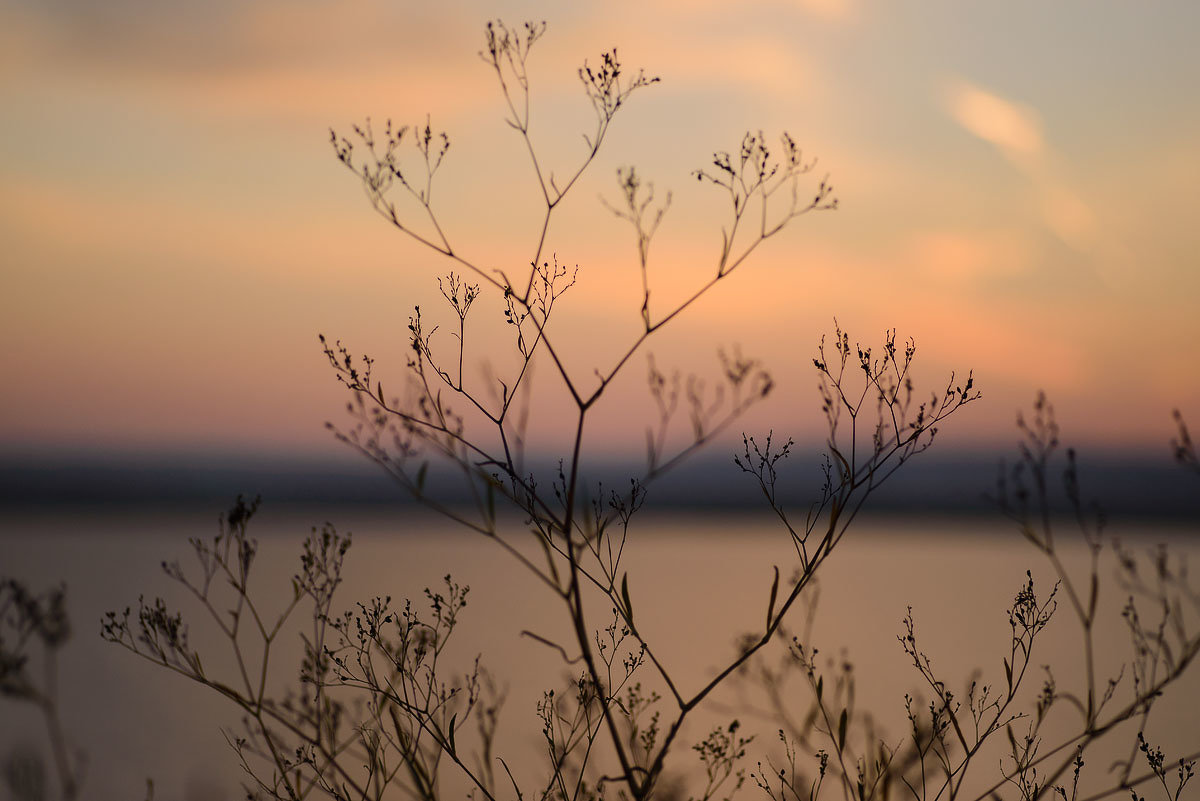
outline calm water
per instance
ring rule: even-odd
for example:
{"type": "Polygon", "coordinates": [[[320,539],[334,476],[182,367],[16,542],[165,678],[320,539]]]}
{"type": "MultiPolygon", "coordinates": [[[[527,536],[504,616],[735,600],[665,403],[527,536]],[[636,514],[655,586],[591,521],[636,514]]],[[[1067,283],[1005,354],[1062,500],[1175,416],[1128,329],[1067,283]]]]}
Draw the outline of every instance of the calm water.
{"type": "MultiPolygon", "coordinates": [[[[157,799],[238,798],[239,771],[220,731],[238,722],[231,704],[98,639],[100,613],[136,604],[139,595],[164,595],[193,617],[192,640],[211,645],[201,618],[157,567],[163,559],[188,560],[187,537],[213,535],[216,517],[210,513],[111,513],[10,515],[0,527],[0,574],[19,576],[35,589],[66,581],[75,634],[61,654],[60,678],[63,713],[72,741],[88,758],[84,798],[141,799],[147,778],[155,779],[157,799]]],[[[1049,566],[1004,522],[863,520],[824,568],[811,640],[823,653],[856,664],[859,710],[872,709],[894,744],[904,736],[903,694],[920,686],[896,640],[905,610],[912,605],[923,647],[952,687],[962,686],[976,667],[992,682],[1002,681],[999,662],[1009,649],[1005,610],[1030,569],[1044,591],[1052,581],[1049,566]]],[[[464,666],[478,652],[509,694],[502,717],[503,749],[522,777],[535,775],[540,730],[533,708],[543,689],[558,685],[566,670],[553,651],[519,634],[526,628],[553,639],[566,630],[551,597],[525,579],[517,565],[494,545],[412,512],[349,511],[332,516],[340,528],[356,535],[338,608],[377,594],[416,598],[448,572],[472,588],[456,654],[464,666]]],[[[775,564],[787,576],[794,560],[786,537],[764,517],[645,518],[627,547],[626,562],[638,626],[686,687],[699,687],[711,670],[732,654],[736,635],[761,626],[775,564]]],[[[254,532],[261,542],[258,583],[264,597],[282,599],[298,564],[299,544],[320,515],[266,508],[255,521],[254,532]]],[[[1172,748],[1200,749],[1200,677],[1194,676],[1154,713],[1151,731],[1172,748]]],[[[1053,662],[1060,689],[1067,689],[1077,669],[1078,633],[1064,605],[1034,663],[1053,662]]],[[[23,706],[0,700],[0,758],[12,748],[44,748],[41,721],[23,706]]],[[[1124,598],[1110,580],[1103,604],[1100,662],[1115,667],[1129,646],[1118,614],[1124,598]]],[[[694,739],[708,723],[737,716],[752,726],[763,699],[749,684],[720,696],[715,713],[688,730],[694,739]]],[[[1200,555],[1184,529],[1141,531],[1143,544],[1170,540],[1174,549],[1200,555]]],[[[293,676],[291,654],[284,654],[283,675],[293,676]]],[[[764,723],[763,750],[776,743],[764,723]]],[[[797,711],[808,699],[796,683],[797,711]]],[[[221,660],[204,660],[211,674],[221,660]]],[[[743,798],[758,797],[757,789],[748,787],[743,798]]]]}

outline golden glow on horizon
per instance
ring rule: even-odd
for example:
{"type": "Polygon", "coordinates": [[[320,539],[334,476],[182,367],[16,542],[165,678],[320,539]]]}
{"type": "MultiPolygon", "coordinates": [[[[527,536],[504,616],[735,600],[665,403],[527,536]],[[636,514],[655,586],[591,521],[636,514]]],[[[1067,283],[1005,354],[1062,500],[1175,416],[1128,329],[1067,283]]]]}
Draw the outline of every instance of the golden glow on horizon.
{"type": "MultiPolygon", "coordinates": [[[[501,2],[505,20],[547,16],[550,29],[532,58],[534,138],[556,176],[570,172],[590,119],[573,70],[615,43],[627,65],[664,78],[622,111],[600,158],[552,227],[549,248],[582,272],[557,326],[583,377],[608,363],[618,340],[637,333],[638,282],[632,235],[595,200],[614,197],[613,171],[630,163],[676,199],[651,250],[652,309],[663,310],[709,276],[719,244],[724,199],[689,176],[714,150],[735,148],[741,130],[789,131],[834,182],[842,208],[799,220],[653,347],[660,364],[709,370],[716,347],[737,342],[773,367],[781,391],[761,422],[805,436],[818,430],[807,358],[835,315],[864,342],[888,327],[916,337],[930,388],[950,369],[974,368],[987,401],[957,424],[962,440],[1007,438],[1014,410],[1046,388],[1072,427],[1097,441],[1140,443],[1169,437],[1169,408],[1200,409],[1200,373],[1179,367],[1200,355],[1197,207],[1200,202],[1200,117],[1190,105],[1158,101],[1187,95],[1200,54],[1166,40],[1200,12],[1181,4],[1155,15],[1087,7],[1090,28],[1073,25],[1086,6],[1065,3],[1031,21],[1012,12],[1022,39],[982,11],[947,2],[923,15],[846,0],[757,0],[734,14],[726,3],[658,0],[561,8],[501,2]],[[1130,53],[1119,75],[1103,72],[1112,52],[1130,53]],[[1072,31],[1073,39],[1041,40],[1034,30],[1072,31]]],[[[313,344],[318,330],[386,359],[402,352],[406,317],[415,303],[436,314],[436,274],[448,268],[373,216],[352,176],[333,163],[326,132],[369,116],[445,126],[454,144],[436,188],[438,208],[458,249],[488,266],[523,263],[537,231],[539,201],[523,147],[506,127],[494,79],[476,56],[487,7],[411,12],[383,0],[238,3],[201,13],[188,3],[164,6],[125,26],[123,6],[46,8],[21,0],[0,35],[0,236],[8,253],[0,304],[9,348],[0,365],[12,377],[0,398],[0,441],[205,441],[324,442],[321,422],[339,414],[338,396],[313,344]],[[138,361],[153,365],[153,389],[139,383],[138,361]]],[[[647,408],[640,363],[615,397],[615,419],[647,408]]],[[[603,439],[637,451],[643,433],[613,426],[603,439]]]]}

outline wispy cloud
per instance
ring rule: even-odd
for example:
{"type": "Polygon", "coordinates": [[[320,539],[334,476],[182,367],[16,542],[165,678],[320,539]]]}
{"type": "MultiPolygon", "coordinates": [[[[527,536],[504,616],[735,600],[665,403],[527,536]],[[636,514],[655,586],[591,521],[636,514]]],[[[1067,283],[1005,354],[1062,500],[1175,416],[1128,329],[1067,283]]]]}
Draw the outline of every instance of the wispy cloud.
{"type": "Polygon", "coordinates": [[[951,85],[947,92],[946,102],[951,116],[965,129],[976,136],[994,145],[1015,161],[1042,155],[1045,147],[1040,123],[1034,111],[969,83],[960,81],[951,85]]]}
{"type": "MultiPolygon", "coordinates": [[[[742,13],[776,13],[798,10],[810,17],[833,23],[847,23],[856,21],[859,17],[860,5],[859,0],[744,0],[735,7],[742,13]]],[[[729,14],[730,6],[727,0],[650,0],[653,4],[673,12],[686,11],[692,14],[699,12],[725,17],[729,14]]]]}
{"type": "Polygon", "coordinates": [[[140,13],[128,3],[71,6],[64,1],[64,7],[17,7],[0,28],[0,85],[22,90],[31,76],[42,85],[145,102],[159,109],[197,111],[207,115],[293,118],[311,116],[319,120],[376,107],[380,98],[405,98],[420,90],[419,108],[458,114],[477,105],[487,76],[472,53],[478,46],[478,29],[440,20],[411,26],[383,0],[317,0],[299,5],[273,0],[242,4],[222,2],[209,9],[193,2],[179,2],[140,13]],[[460,59],[441,59],[446,50],[463,53],[460,59]],[[420,82],[401,78],[421,74],[420,82]]]}
{"type": "Polygon", "coordinates": [[[677,80],[698,86],[722,86],[767,96],[789,95],[811,89],[813,82],[813,68],[799,51],[778,41],[744,38],[726,38],[723,42],[715,43],[712,51],[679,47],[660,47],[659,54],[677,80]],[[721,53],[719,58],[713,58],[713,51],[721,53]]]}
{"type": "Polygon", "coordinates": [[[1089,204],[1065,181],[1058,176],[1055,166],[1056,158],[1045,139],[1040,118],[1035,110],[963,80],[951,81],[944,94],[945,107],[950,116],[968,132],[994,146],[1027,177],[1033,187],[1044,224],[1064,242],[1080,251],[1090,250],[1096,229],[1095,216],[1089,204]]]}
{"type": "Polygon", "coordinates": [[[856,20],[859,10],[857,0],[795,0],[796,4],[813,16],[829,22],[848,23],[856,20]]]}

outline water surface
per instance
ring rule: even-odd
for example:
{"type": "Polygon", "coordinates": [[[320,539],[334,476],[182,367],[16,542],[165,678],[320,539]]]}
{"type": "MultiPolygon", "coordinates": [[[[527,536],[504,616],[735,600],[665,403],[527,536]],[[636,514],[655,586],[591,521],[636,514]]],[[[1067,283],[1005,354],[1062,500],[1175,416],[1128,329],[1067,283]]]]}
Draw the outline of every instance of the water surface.
{"type": "MultiPolygon", "coordinates": [[[[0,572],[21,578],[35,589],[66,582],[75,635],[61,652],[60,688],[63,717],[74,745],[88,755],[84,798],[142,798],[147,777],[154,779],[159,799],[238,798],[239,770],[221,732],[238,723],[234,708],[216,695],[99,640],[100,615],[162,594],[193,620],[192,639],[202,645],[210,674],[222,667],[221,645],[200,613],[158,568],[163,560],[178,559],[188,567],[188,537],[210,537],[216,530],[216,514],[184,510],[144,512],[114,509],[99,513],[25,513],[9,516],[0,530],[0,572]]],[[[858,711],[870,710],[895,744],[904,737],[903,693],[920,691],[920,682],[895,638],[911,605],[923,647],[950,686],[963,686],[976,668],[986,681],[1001,682],[1001,658],[1009,652],[1006,610],[1030,569],[1040,593],[1053,584],[1051,568],[1005,521],[906,518],[862,519],[822,570],[819,599],[809,640],[827,657],[855,665],[858,711]]],[[[348,509],[332,514],[266,507],[251,529],[261,542],[256,581],[263,597],[283,602],[297,568],[300,543],[311,527],[332,516],[339,529],[355,532],[338,609],[377,594],[420,601],[422,587],[437,587],[448,572],[472,589],[452,658],[465,668],[477,652],[508,693],[501,727],[502,748],[520,778],[533,782],[539,771],[540,726],[533,712],[538,697],[572,671],[552,649],[520,634],[526,629],[566,643],[566,625],[553,597],[494,544],[421,512],[348,509]]],[[[734,652],[738,635],[761,628],[775,566],[786,579],[796,562],[786,535],[764,515],[683,515],[644,518],[631,536],[624,558],[640,630],[685,690],[699,688],[734,652]]],[[[750,680],[716,697],[713,710],[685,732],[693,742],[709,724],[737,717],[763,732],[749,766],[775,746],[769,706],[750,680]]],[[[1194,712],[1200,699],[1200,681],[1194,675],[1157,709],[1150,726],[1169,753],[1200,747],[1194,712]]],[[[1046,634],[1035,663],[1052,663],[1061,689],[1078,678],[1080,637],[1065,605],[1046,634]]],[[[1106,560],[1098,654],[1102,670],[1115,670],[1129,650],[1119,613],[1125,599],[1106,560]]],[[[42,724],[27,706],[0,701],[0,754],[16,747],[44,749],[42,724]]],[[[1162,540],[1195,557],[1200,550],[1184,528],[1123,531],[1142,549],[1162,540]]],[[[295,633],[285,640],[279,677],[294,680],[295,633]]],[[[802,713],[809,698],[802,681],[793,681],[786,693],[802,713]]],[[[1079,548],[1066,547],[1072,570],[1083,570],[1079,548]]],[[[677,771],[688,772],[694,757],[681,748],[677,771]]],[[[796,631],[803,630],[804,608],[793,618],[796,631]]],[[[1040,675],[1029,680],[1033,692],[1040,688],[1040,675]]]]}

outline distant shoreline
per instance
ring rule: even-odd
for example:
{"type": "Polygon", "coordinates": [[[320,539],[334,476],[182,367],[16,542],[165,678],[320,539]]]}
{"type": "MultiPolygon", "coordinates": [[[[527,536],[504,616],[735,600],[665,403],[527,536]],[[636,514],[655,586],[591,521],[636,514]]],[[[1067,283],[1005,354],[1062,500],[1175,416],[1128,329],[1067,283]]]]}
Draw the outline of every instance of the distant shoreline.
{"type": "MultiPolygon", "coordinates": [[[[191,507],[208,510],[225,508],[238,494],[260,495],[272,506],[403,506],[417,503],[377,467],[366,461],[354,461],[209,455],[195,459],[179,455],[112,458],[97,456],[84,459],[0,457],[0,508],[32,510],[42,508],[191,507]]],[[[1137,454],[1108,453],[1094,458],[1080,457],[1080,474],[1084,498],[1096,499],[1110,518],[1200,519],[1200,488],[1196,477],[1163,458],[1137,454]]],[[[869,512],[920,516],[993,514],[998,466],[996,459],[974,454],[930,455],[917,456],[882,487],[868,502],[869,512]]],[[[684,465],[650,486],[648,509],[694,509],[723,510],[766,509],[755,481],[740,473],[730,459],[707,456],[684,465]]],[[[817,493],[821,477],[815,460],[796,455],[781,473],[780,488],[794,508],[804,507],[817,493]]],[[[640,465],[600,464],[588,486],[622,487],[640,471],[640,465]]],[[[431,468],[427,485],[444,503],[464,503],[467,495],[454,489],[460,480],[431,468]]],[[[1050,476],[1055,494],[1061,489],[1061,477],[1050,476]]]]}

